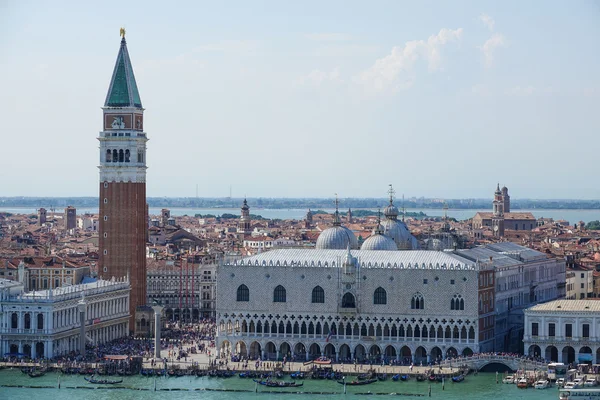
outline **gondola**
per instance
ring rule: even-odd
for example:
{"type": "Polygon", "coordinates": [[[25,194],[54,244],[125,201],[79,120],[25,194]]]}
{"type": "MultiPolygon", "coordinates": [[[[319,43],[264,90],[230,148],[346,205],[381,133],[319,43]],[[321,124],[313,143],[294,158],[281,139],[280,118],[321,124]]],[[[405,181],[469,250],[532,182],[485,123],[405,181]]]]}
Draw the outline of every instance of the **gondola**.
{"type": "Polygon", "coordinates": [[[465,377],[464,374],[459,375],[454,377],[452,377],[452,381],[456,383],[458,383],[464,381],[465,377]]]}
{"type": "Polygon", "coordinates": [[[430,375],[428,378],[430,382],[435,382],[436,380],[436,376],[434,375],[430,375]]]}
{"type": "Polygon", "coordinates": [[[337,381],[339,384],[345,384],[349,386],[357,386],[371,384],[377,382],[377,379],[368,379],[366,380],[358,380],[347,382],[345,380],[337,381]]]}
{"type": "Polygon", "coordinates": [[[381,374],[379,374],[377,375],[377,379],[380,381],[386,381],[388,379],[388,375],[385,373],[381,374]]]}
{"type": "Polygon", "coordinates": [[[94,384],[118,384],[123,382],[123,379],[117,380],[98,379],[94,379],[93,376],[89,378],[85,377],[83,378],[88,382],[94,384]]]}
{"type": "Polygon", "coordinates": [[[285,388],[288,387],[299,387],[303,386],[303,382],[297,383],[294,381],[288,382],[282,381],[260,380],[256,380],[255,378],[254,382],[269,387],[285,388]]]}
{"type": "Polygon", "coordinates": [[[392,380],[394,381],[398,381],[400,378],[400,374],[396,374],[392,376],[392,380]]]}
{"type": "Polygon", "coordinates": [[[420,375],[420,374],[416,376],[417,383],[418,382],[422,382],[426,380],[426,377],[424,375],[420,375]]]}
{"type": "Polygon", "coordinates": [[[294,379],[304,379],[305,375],[303,372],[297,371],[299,372],[297,372],[290,374],[290,377],[294,379]]]}
{"type": "Polygon", "coordinates": [[[33,370],[28,373],[29,377],[34,378],[40,377],[45,375],[46,372],[42,370],[36,371],[37,370],[33,370]]]}
{"type": "Polygon", "coordinates": [[[409,379],[409,375],[405,374],[403,375],[401,375],[400,378],[401,381],[408,381],[409,379]]]}

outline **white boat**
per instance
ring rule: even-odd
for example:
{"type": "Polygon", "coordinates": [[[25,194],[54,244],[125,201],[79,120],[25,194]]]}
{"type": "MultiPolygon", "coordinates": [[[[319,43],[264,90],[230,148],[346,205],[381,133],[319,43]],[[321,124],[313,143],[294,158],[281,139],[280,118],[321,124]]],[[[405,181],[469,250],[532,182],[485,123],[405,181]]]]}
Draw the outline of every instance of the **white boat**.
{"type": "Polygon", "coordinates": [[[565,379],[563,378],[559,378],[558,380],[557,378],[556,385],[560,388],[561,388],[565,386],[565,379]]]}
{"type": "Polygon", "coordinates": [[[598,383],[597,383],[596,379],[592,378],[588,378],[584,383],[584,387],[592,387],[597,386],[598,383]]]}
{"type": "Polygon", "coordinates": [[[582,388],[584,384],[584,380],[581,378],[577,378],[573,380],[574,388],[582,388]]]}
{"type": "Polygon", "coordinates": [[[584,389],[565,389],[559,389],[559,400],[600,400],[600,389],[582,388],[584,389]]]}
{"type": "Polygon", "coordinates": [[[514,384],[515,382],[515,377],[512,375],[507,375],[507,376],[503,378],[502,383],[507,384],[514,384]]]}
{"type": "Polygon", "coordinates": [[[576,389],[574,382],[566,382],[564,386],[564,389],[576,389]]]}
{"type": "Polygon", "coordinates": [[[545,389],[549,387],[549,381],[544,379],[543,380],[539,380],[535,382],[534,387],[536,389],[545,389]]]}

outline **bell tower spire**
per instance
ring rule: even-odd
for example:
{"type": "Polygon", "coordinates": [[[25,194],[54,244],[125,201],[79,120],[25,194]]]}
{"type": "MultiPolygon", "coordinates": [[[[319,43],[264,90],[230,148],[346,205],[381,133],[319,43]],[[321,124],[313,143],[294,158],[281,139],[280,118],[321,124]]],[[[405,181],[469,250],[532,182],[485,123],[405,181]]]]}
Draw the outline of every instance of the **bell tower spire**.
{"type": "Polygon", "coordinates": [[[122,27],[120,31],[121,41],[115,65],[103,109],[103,128],[98,137],[100,143],[99,238],[99,275],[105,279],[129,277],[131,287],[129,307],[129,331],[134,329],[135,308],[146,304],[146,234],[148,226],[146,200],[146,142],[148,141],[143,124],[144,113],[125,39],[125,31],[122,27]]]}

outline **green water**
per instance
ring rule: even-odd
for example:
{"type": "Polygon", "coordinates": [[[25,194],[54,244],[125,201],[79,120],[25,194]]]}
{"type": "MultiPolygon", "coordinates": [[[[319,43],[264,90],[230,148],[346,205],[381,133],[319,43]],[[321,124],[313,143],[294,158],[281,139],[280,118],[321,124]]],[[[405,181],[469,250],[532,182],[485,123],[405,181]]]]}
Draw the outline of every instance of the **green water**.
{"type": "MultiPolygon", "coordinates": [[[[57,389],[58,373],[51,373],[39,378],[31,378],[16,369],[0,370],[0,385],[19,385],[54,386],[50,389],[0,387],[0,399],[23,400],[57,399],[61,400],[128,399],[229,399],[259,399],[264,398],[294,400],[298,399],[321,398],[335,399],[350,398],[361,399],[355,393],[396,393],[425,395],[425,397],[411,396],[398,396],[402,398],[419,398],[426,399],[429,383],[412,381],[404,382],[391,380],[358,387],[347,387],[347,394],[343,395],[343,386],[334,381],[324,380],[305,380],[302,388],[270,389],[259,386],[258,393],[254,393],[255,383],[249,379],[241,379],[236,377],[225,379],[203,377],[155,378],[158,391],[154,392],[154,379],[140,376],[130,377],[123,377],[124,382],[110,389],[87,383],[81,375],[61,375],[61,389],[57,389]],[[298,392],[336,392],[329,395],[292,393],[288,394],[268,393],[275,391],[298,392]],[[207,388],[245,390],[250,392],[225,392],[198,390],[207,388]],[[97,388],[93,390],[68,388],[73,386],[97,388]],[[185,388],[185,391],[166,391],[159,389],[185,388]],[[129,388],[148,390],[134,390],[129,388]]],[[[525,399],[559,399],[556,387],[543,390],[527,389],[518,389],[516,385],[496,384],[494,373],[481,373],[476,376],[468,376],[463,383],[446,383],[443,391],[441,383],[431,383],[432,398],[453,400],[464,399],[508,399],[512,400],[525,399]]],[[[385,397],[376,395],[369,398],[385,397]]],[[[108,377],[108,379],[117,379],[117,377],[108,377]]]]}

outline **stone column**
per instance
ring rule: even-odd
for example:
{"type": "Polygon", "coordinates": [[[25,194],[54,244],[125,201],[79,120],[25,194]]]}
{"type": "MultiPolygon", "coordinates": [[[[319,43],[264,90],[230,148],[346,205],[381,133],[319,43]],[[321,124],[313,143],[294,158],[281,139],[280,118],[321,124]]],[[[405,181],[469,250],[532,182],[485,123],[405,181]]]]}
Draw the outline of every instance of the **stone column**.
{"type": "Polygon", "coordinates": [[[160,339],[161,331],[161,314],[164,307],[158,305],[152,306],[155,313],[155,352],[154,356],[157,361],[161,359],[160,351],[161,351],[160,339]]]}
{"type": "Polygon", "coordinates": [[[85,320],[86,308],[87,304],[84,299],[83,299],[78,302],[77,307],[80,317],[80,329],[79,346],[79,350],[82,357],[85,357],[85,343],[86,339],[85,334],[85,320]]]}

